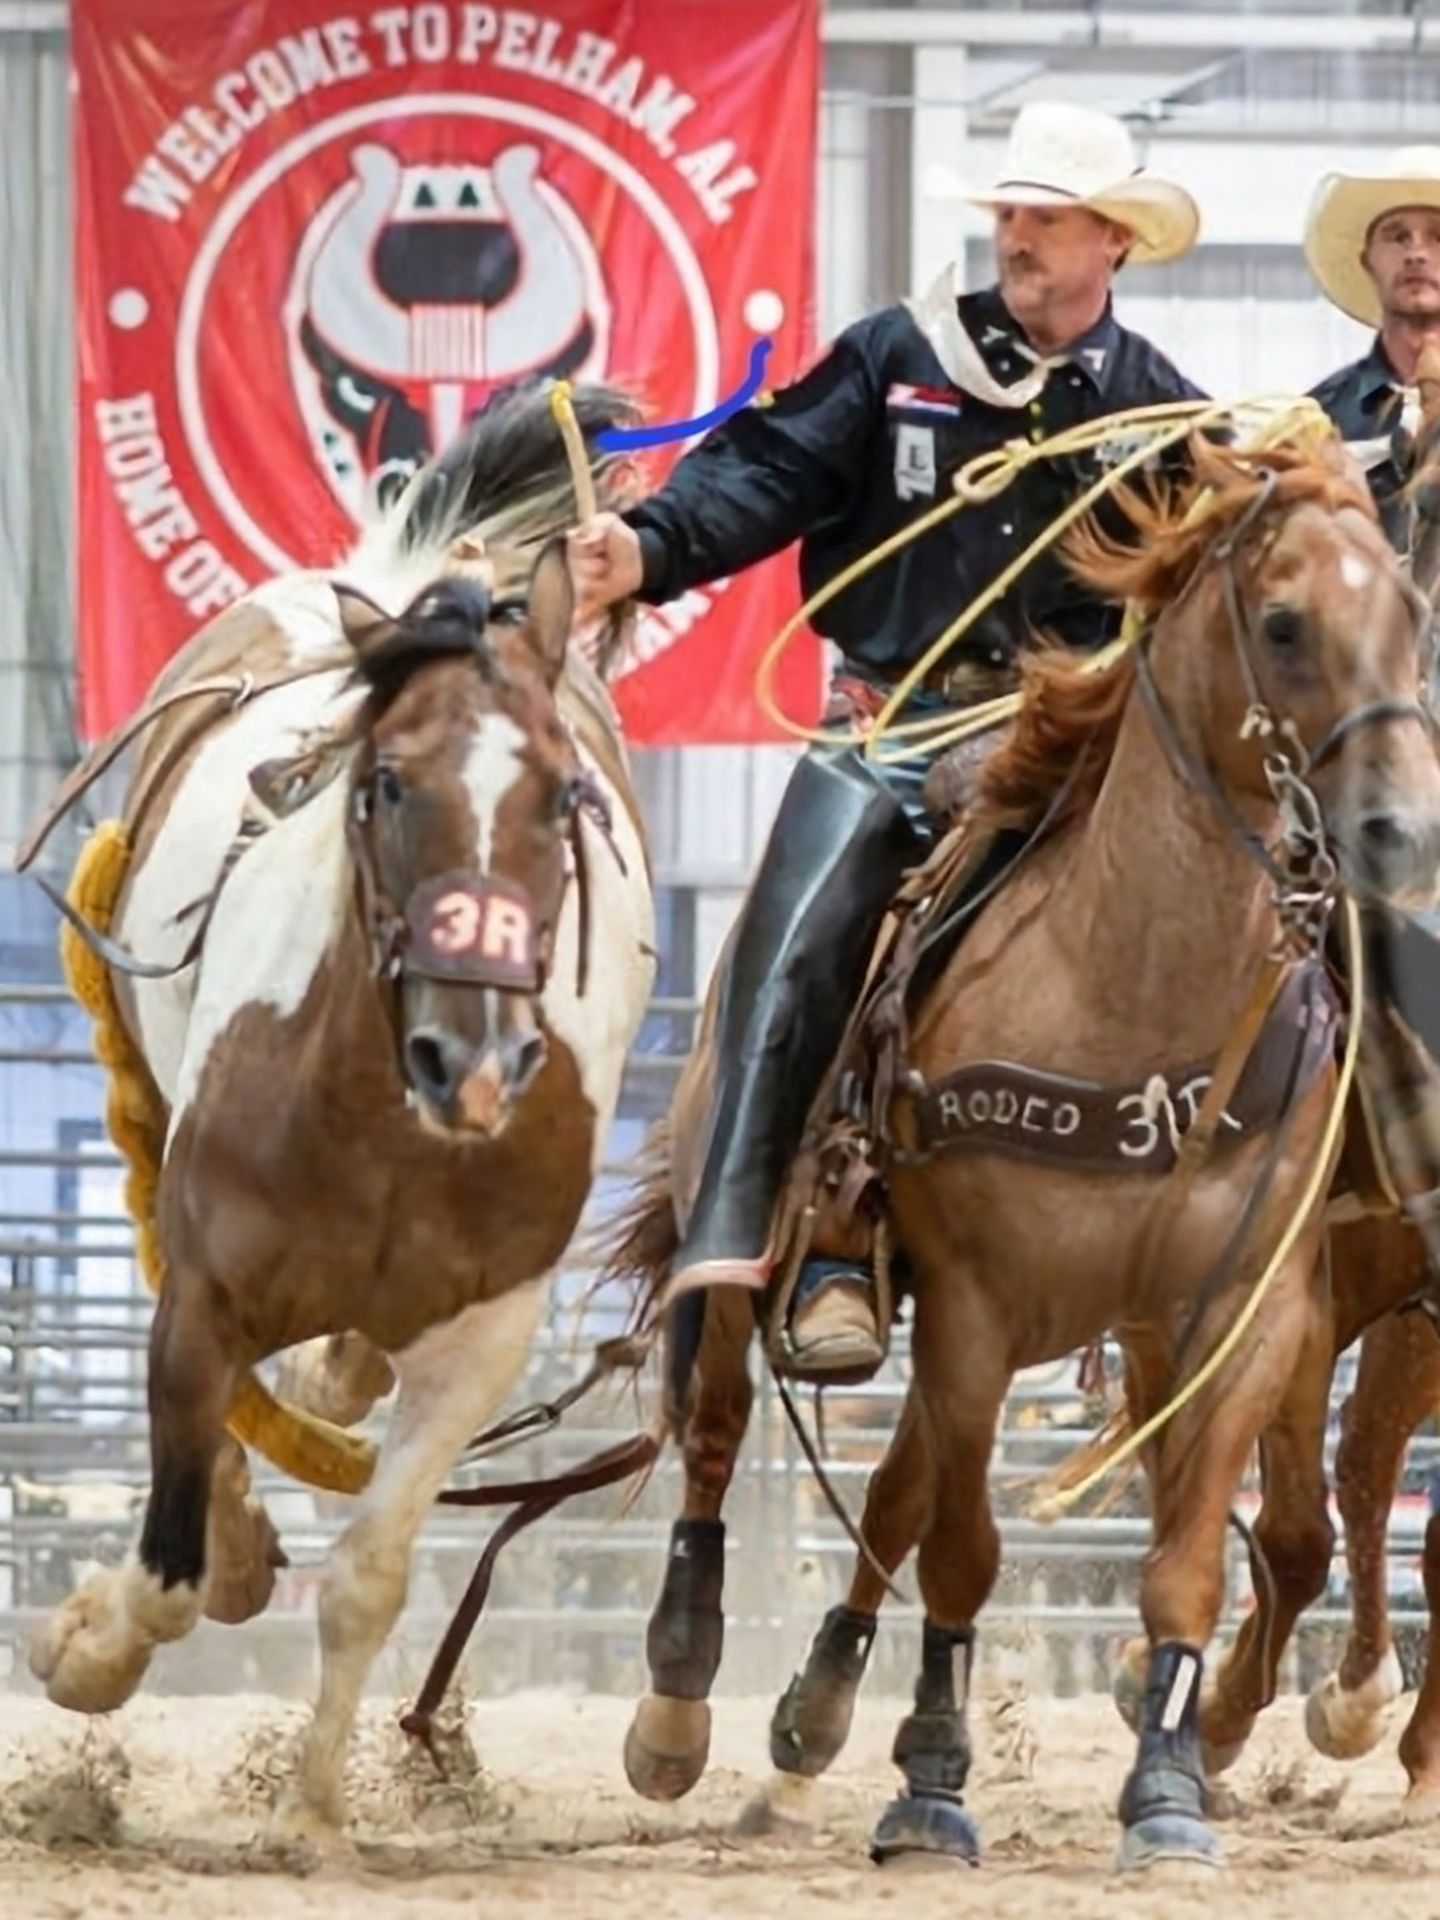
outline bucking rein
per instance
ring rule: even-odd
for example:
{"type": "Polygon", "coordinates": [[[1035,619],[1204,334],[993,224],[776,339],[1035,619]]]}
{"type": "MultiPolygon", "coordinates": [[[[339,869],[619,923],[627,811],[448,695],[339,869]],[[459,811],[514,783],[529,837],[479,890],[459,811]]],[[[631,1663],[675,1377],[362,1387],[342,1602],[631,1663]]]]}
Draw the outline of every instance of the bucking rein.
{"type": "MultiPolygon", "coordinates": [[[[800,741],[846,745],[845,735],[796,722],[779,707],[773,684],[783,651],[818,608],[951,515],[998,497],[1034,462],[1093,450],[1122,432],[1138,442],[1058,515],[949,625],[894,689],[877,715],[847,741],[888,764],[940,752],[1016,716],[1025,696],[1018,692],[953,715],[900,722],[895,718],[926,674],[1042,553],[1142,465],[1196,431],[1258,414],[1270,420],[1246,451],[1258,451],[1302,425],[1328,426],[1314,402],[1260,395],[1237,403],[1185,402],[1127,410],[1038,441],[1016,440],[970,461],[952,476],[953,496],[857,559],[803,604],[769,643],[756,672],[756,700],[773,724],[800,741]]],[[[128,851],[117,822],[99,826],[82,852],[67,898],[42,885],[65,917],[60,946],[68,986],[96,1024],[95,1054],[111,1071],[106,1127],[129,1164],[124,1199],[136,1223],[138,1261],[153,1292],[164,1282],[153,1215],[158,1166],[122,1077],[126,1049],[109,971],[153,972],[107,940],[107,926],[128,851]]],[[[607,1487],[647,1471],[660,1455],[662,1432],[652,1426],[560,1473],[533,1480],[444,1490],[441,1504],[513,1508],[486,1545],[413,1707],[399,1721],[404,1731],[424,1744],[442,1771],[432,1723],[483,1609],[499,1554],[511,1539],[572,1495],[607,1487]]],[[[1034,1511],[1042,1521],[1057,1518],[1139,1449],[1213,1376],[1243,1337],[1329,1176],[1358,1057],[1360,1022],[1352,1019],[1334,1102],[1309,1181],[1268,1265],[1227,1335],[1165,1407],[1116,1445],[1075,1485],[1053,1489],[1034,1511]]],[[[231,1405],[230,1430],[300,1479],[329,1490],[358,1492],[369,1478],[374,1450],[354,1435],[275,1401],[253,1376],[231,1405]]],[[[627,1337],[599,1343],[587,1373],[553,1401],[534,1404],[491,1426],[465,1448],[467,1462],[551,1428],[603,1379],[644,1367],[662,1322],[659,1315],[627,1337]]],[[[1169,1179],[1188,1183],[1214,1136],[1279,983],[1277,966],[1266,969],[1223,1054],[1169,1179]]],[[[580,522],[595,513],[594,481],[567,381],[555,381],[549,398],[567,452],[580,522]]],[[[21,849],[16,870],[29,866],[51,829],[140,730],[129,726],[63,790],[58,804],[21,849]]],[[[859,1550],[875,1564],[858,1527],[838,1499],[783,1381],[776,1378],[783,1403],[824,1495],[859,1550]]],[[[1344,900],[1353,1004],[1363,1003],[1363,953],[1355,907],[1344,900]]],[[[1141,638],[1139,623],[1127,613],[1121,636],[1093,657],[1090,670],[1102,670],[1141,638]]],[[[215,683],[191,692],[244,699],[253,688],[215,683]]],[[[180,965],[199,957],[204,920],[180,965]]],[[[1203,495],[1191,513],[1202,519],[1208,504],[1203,495]]]]}

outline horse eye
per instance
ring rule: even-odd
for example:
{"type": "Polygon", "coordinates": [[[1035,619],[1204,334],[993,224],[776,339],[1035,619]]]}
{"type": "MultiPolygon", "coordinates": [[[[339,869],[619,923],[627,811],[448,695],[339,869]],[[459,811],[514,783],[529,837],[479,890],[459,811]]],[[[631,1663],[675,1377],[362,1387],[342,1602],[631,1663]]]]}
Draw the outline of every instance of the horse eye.
{"type": "Polygon", "coordinates": [[[1270,645],[1278,649],[1285,650],[1298,645],[1304,634],[1304,618],[1297,609],[1284,605],[1275,605],[1266,609],[1262,619],[1262,630],[1265,638],[1270,645]]]}
{"type": "Polygon", "coordinates": [[[386,764],[380,764],[375,768],[374,785],[376,798],[388,807],[398,807],[403,800],[404,790],[400,777],[394,768],[386,764]]]}

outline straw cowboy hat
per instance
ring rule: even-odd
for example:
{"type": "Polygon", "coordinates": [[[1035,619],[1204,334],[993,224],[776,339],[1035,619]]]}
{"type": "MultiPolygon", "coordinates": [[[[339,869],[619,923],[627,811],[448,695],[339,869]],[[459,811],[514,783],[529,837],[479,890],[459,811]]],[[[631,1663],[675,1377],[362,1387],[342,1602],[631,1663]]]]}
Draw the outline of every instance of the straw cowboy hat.
{"type": "Polygon", "coordinates": [[[1129,131],[1120,119],[1092,109],[1065,104],[1033,102],[1023,107],[1012,124],[1007,147],[993,184],[963,196],[974,205],[991,208],[1010,205],[1083,205],[1128,229],[1135,237],[1128,259],[1135,263],[1161,263],[1182,256],[1196,241],[1201,219],[1192,195],[1176,183],[1140,170],[1129,131]]]}
{"type": "Polygon", "coordinates": [[[1347,314],[1372,327],[1379,327],[1383,316],[1376,289],[1362,257],[1372,227],[1386,214],[1402,207],[1440,208],[1440,146],[1412,146],[1399,150],[1383,172],[1372,176],[1334,172],[1321,179],[1309,204],[1303,248],[1312,274],[1326,297],[1347,314]]]}

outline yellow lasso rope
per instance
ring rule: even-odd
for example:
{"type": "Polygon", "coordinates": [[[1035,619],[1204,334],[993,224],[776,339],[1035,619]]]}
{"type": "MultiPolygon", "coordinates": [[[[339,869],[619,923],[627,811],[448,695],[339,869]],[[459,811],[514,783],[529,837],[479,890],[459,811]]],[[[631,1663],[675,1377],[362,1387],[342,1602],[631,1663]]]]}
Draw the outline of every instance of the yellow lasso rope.
{"type": "MultiPolygon", "coordinates": [[[[885,765],[938,752],[1017,713],[1021,695],[1011,694],[970,709],[960,718],[947,714],[900,723],[895,718],[928,672],[989,607],[1001,598],[1027,568],[1081,518],[1143,464],[1200,429],[1260,413],[1264,422],[1249,444],[1257,451],[1309,425],[1329,432],[1329,423],[1315,401],[1287,396],[1256,395],[1237,402],[1181,402],[1130,409],[1068,429],[1037,443],[1018,438],[972,459],[952,478],[955,494],[855,560],[809,598],[781,628],[763,654],[756,676],[756,700],[772,723],[795,739],[834,746],[848,743],[844,734],[794,721],[780,707],[774,686],[780,658],[803,624],[848,587],[938,525],[973,504],[997,499],[1025,469],[1040,461],[1087,452],[1119,434],[1139,431],[1145,439],[1072,502],[944,630],[892,691],[873,723],[848,735],[848,741],[885,765]],[[887,738],[910,742],[892,754],[880,752],[887,738]]],[[[1087,663],[1096,672],[1109,665],[1121,643],[1113,643],[1087,663]]]]}
{"type": "MultiPolygon", "coordinates": [[[[137,1261],[150,1292],[159,1295],[165,1282],[165,1264],[155,1220],[159,1175],[166,1135],[166,1114],[149,1074],[121,1018],[110,969],[67,923],[60,931],[62,971],[72,994],[94,1022],[94,1052],[108,1074],[106,1126],[127,1167],[123,1199],[136,1227],[137,1261]]],[[[374,1446],[347,1431],[275,1399],[251,1373],[240,1380],[226,1418],[230,1432],[293,1477],[319,1489],[354,1494],[362,1490],[373,1474],[374,1446]]],[[[123,824],[112,819],[97,827],[80,853],[66,896],[84,920],[101,932],[108,932],[129,865],[130,848],[123,824]]]]}
{"type": "Polygon", "coordinates": [[[1360,1050],[1365,987],[1363,946],[1357,908],[1347,895],[1344,902],[1344,921],[1350,981],[1350,1022],[1335,1093],[1309,1179],[1266,1266],[1228,1332],[1199,1369],[1159,1411],[1115,1446],[1100,1463],[1073,1487],[1049,1495],[1032,1506],[1033,1517],[1044,1522],[1055,1520],[1077,1504],[1117,1467],[1132,1457],[1211,1381],[1229,1359],[1252,1324],[1272,1284],[1285,1265],[1299,1235],[1329,1185],[1339,1147],[1360,1050]]]}

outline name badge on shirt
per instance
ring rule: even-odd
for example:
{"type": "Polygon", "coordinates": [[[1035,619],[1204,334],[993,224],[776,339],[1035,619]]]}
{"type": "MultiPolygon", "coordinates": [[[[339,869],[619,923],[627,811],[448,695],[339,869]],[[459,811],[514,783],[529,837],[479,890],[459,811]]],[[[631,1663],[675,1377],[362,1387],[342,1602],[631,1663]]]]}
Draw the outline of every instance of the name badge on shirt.
{"type": "Polygon", "coordinates": [[[897,497],[906,500],[924,496],[933,497],[936,491],[936,458],[934,432],[930,426],[901,423],[897,429],[895,456],[895,481],[897,497]]]}

